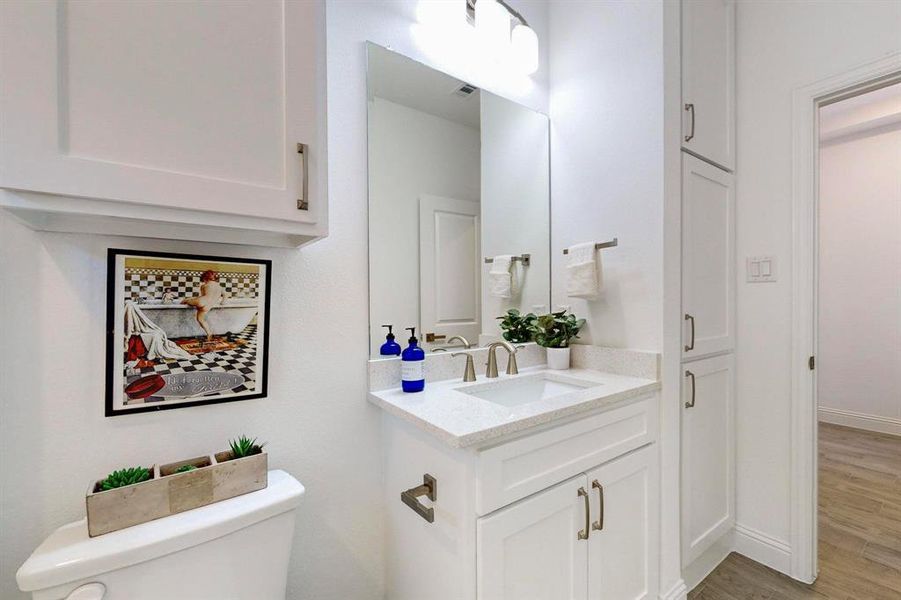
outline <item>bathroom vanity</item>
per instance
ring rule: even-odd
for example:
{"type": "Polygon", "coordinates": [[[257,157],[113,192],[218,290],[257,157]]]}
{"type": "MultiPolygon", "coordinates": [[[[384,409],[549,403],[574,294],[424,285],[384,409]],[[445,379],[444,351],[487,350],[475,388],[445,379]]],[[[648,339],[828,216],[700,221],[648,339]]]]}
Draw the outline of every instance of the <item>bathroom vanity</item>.
{"type": "MultiPolygon", "coordinates": [[[[574,370],[549,372],[542,364],[522,369],[520,374],[464,383],[457,378],[429,383],[423,393],[405,394],[395,387],[370,391],[369,400],[383,409],[387,539],[388,597],[398,599],[443,598],[452,599],[589,598],[657,598],[658,481],[657,432],[659,383],[656,376],[656,355],[574,346],[574,370]]],[[[392,366],[392,361],[372,361],[369,368],[374,388],[392,366]]],[[[436,354],[426,360],[451,362],[449,356],[436,354]]],[[[478,365],[486,350],[473,350],[478,365]]]]}

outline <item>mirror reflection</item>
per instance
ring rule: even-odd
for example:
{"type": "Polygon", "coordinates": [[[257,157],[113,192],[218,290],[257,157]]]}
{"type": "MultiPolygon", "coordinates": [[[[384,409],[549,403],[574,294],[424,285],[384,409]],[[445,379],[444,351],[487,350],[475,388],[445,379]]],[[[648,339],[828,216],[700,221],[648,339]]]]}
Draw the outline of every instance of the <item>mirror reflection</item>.
{"type": "MultiPolygon", "coordinates": [[[[368,44],[368,70],[369,248],[370,256],[370,346],[372,357],[379,357],[390,324],[400,346],[406,348],[411,326],[424,349],[431,352],[487,344],[501,337],[498,318],[510,308],[541,314],[550,308],[549,211],[549,124],[546,116],[381,47],[368,44]]],[[[389,344],[384,352],[397,350],[389,344]]]]}

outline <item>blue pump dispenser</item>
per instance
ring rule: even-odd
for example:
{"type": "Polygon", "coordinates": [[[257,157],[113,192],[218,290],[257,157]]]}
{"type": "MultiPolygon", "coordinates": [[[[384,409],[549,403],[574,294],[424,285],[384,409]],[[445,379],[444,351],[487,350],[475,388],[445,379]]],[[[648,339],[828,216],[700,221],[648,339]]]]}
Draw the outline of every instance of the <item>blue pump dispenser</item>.
{"type": "Polygon", "coordinates": [[[418,346],[418,341],[415,335],[415,328],[405,328],[411,332],[411,336],[408,341],[409,345],[402,353],[402,388],[404,392],[420,392],[424,390],[425,383],[424,374],[424,365],[425,353],[423,349],[418,346]]]}
{"type": "Polygon", "coordinates": [[[380,355],[385,356],[400,356],[402,351],[401,346],[395,340],[395,336],[392,331],[393,325],[382,325],[382,327],[388,328],[388,333],[386,336],[386,342],[383,343],[380,348],[380,355]]]}

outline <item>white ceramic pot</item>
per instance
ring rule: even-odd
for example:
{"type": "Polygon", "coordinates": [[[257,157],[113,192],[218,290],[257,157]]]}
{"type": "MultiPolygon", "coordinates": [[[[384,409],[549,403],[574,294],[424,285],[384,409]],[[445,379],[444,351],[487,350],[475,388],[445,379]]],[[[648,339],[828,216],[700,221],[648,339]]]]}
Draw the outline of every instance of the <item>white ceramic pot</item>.
{"type": "Polygon", "coordinates": [[[558,370],[565,370],[570,368],[570,347],[564,348],[547,348],[547,365],[549,369],[558,370]]]}

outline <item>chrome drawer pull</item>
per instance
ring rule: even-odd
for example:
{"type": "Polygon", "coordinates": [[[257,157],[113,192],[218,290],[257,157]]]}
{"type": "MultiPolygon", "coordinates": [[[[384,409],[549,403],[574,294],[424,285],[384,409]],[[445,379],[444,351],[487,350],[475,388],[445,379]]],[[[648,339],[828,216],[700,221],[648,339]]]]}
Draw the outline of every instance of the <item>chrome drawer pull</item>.
{"type": "Polygon", "coordinates": [[[309,162],[308,158],[309,152],[309,147],[307,144],[297,143],[297,152],[302,156],[301,165],[303,170],[301,192],[300,196],[297,201],[297,206],[298,210],[309,210],[308,185],[308,172],[309,162]]]}
{"type": "Polygon", "coordinates": [[[582,497],[584,501],[585,521],[585,525],[584,529],[578,532],[577,539],[582,540],[587,540],[589,536],[590,526],[590,503],[588,494],[582,486],[578,490],[578,496],[582,497]]]}
{"type": "Polygon", "coordinates": [[[598,480],[592,480],[592,488],[598,490],[599,496],[599,519],[592,524],[592,530],[603,530],[604,526],[605,501],[604,496],[604,489],[598,480]]]}
{"type": "Polygon", "coordinates": [[[691,408],[695,406],[695,400],[696,386],[695,375],[691,371],[687,370],[685,372],[685,376],[691,378],[691,392],[690,401],[685,402],[685,408],[691,408]]]}
{"type": "Polygon", "coordinates": [[[437,501],[437,480],[429,474],[423,474],[423,484],[419,486],[401,492],[401,501],[408,506],[424,519],[430,523],[434,523],[434,508],[424,506],[417,498],[424,495],[433,501],[437,501]]]}
{"type": "Polygon", "coordinates": [[[684,346],[684,351],[690,351],[694,349],[695,345],[695,318],[691,315],[686,313],[684,316],[684,321],[689,321],[691,326],[690,329],[691,333],[690,340],[690,344],[684,346]]]}

